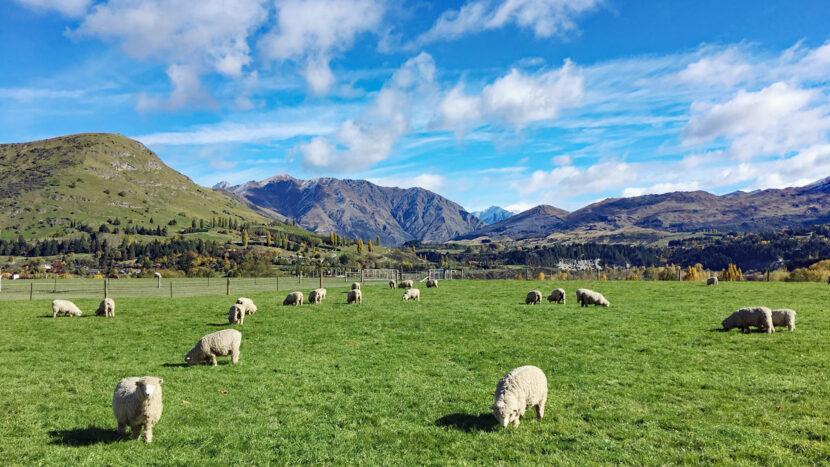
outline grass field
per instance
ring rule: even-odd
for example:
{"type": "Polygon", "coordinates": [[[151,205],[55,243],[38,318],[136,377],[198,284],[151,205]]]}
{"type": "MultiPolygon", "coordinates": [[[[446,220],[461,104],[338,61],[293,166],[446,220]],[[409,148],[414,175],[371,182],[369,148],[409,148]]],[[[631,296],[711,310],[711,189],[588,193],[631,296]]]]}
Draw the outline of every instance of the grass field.
{"type": "MultiPolygon", "coordinates": [[[[736,463],[741,465],[830,463],[830,315],[826,307],[829,290],[825,284],[725,283],[711,289],[700,283],[640,282],[443,281],[439,289],[422,289],[421,303],[400,302],[402,291],[366,286],[363,306],[345,306],[345,288],[329,289],[327,302],[319,306],[280,307],[284,293],[253,294],[260,311],[245,320],[240,364],[235,366],[222,357],[218,367],[182,365],[184,355],[202,335],[227,327],[226,310],[235,297],[116,299],[116,318],[46,318],[50,303],[44,300],[5,302],[0,337],[2,396],[0,400],[0,465],[260,464],[595,464],[736,463]],[[150,446],[117,437],[110,406],[113,388],[123,376],[162,376],[165,409],[150,446]],[[530,409],[518,428],[498,428],[488,409],[497,380],[512,368],[527,364],[537,365],[548,374],[549,394],[545,419],[537,421],[530,409]],[[736,308],[757,304],[798,310],[797,331],[747,334],[716,331],[721,320],[736,308]],[[564,286],[569,295],[568,305],[523,306],[525,292],[538,287],[546,294],[556,286],[564,286]],[[579,309],[572,294],[576,288],[586,286],[605,293],[612,307],[579,309]]],[[[83,310],[93,310],[98,300],[77,299],[83,310]]]]}

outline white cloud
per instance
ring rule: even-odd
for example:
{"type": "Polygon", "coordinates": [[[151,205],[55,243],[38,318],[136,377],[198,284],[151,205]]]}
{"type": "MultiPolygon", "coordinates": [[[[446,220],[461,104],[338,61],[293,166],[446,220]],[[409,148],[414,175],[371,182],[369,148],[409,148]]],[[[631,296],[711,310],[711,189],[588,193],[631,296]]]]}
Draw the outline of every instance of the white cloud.
{"type": "Polygon", "coordinates": [[[700,189],[700,184],[696,181],[675,182],[668,182],[660,183],[647,187],[628,187],[623,189],[622,193],[622,197],[632,197],[641,196],[647,194],[660,194],[681,191],[694,191],[700,189]]]}
{"type": "Polygon", "coordinates": [[[92,2],[92,0],[14,0],[26,7],[36,11],[40,11],[55,10],[67,16],[72,17],[82,16],[87,10],[92,2]]]}
{"type": "Polygon", "coordinates": [[[569,154],[566,154],[562,155],[556,156],[551,159],[551,162],[556,165],[563,166],[571,165],[572,163],[572,158],[569,154]]]}
{"type": "Polygon", "coordinates": [[[524,201],[519,201],[519,202],[507,205],[503,208],[505,209],[514,213],[514,214],[518,214],[522,212],[532,208],[538,205],[538,203],[535,204],[530,202],[524,201]]]}
{"type": "Polygon", "coordinates": [[[715,85],[732,86],[753,77],[753,67],[744,61],[744,58],[737,47],[731,47],[724,50],[709,54],[690,64],[675,76],[682,83],[698,85],[715,85]]]}
{"type": "Polygon", "coordinates": [[[521,195],[542,191],[546,191],[549,197],[553,194],[566,194],[570,196],[575,196],[583,194],[601,192],[609,189],[627,185],[637,180],[638,174],[634,166],[619,160],[609,160],[584,168],[569,165],[556,168],[550,171],[538,170],[532,173],[529,179],[524,178],[520,181],[513,182],[511,186],[521,195]]]}
{"type": "Polygon", "coordinates": [[[368,181],[381,186],[389,186],[403,188],[420,187],[434,192],[438,192],[443,188],[447,181],[445,177],[441,175],[425,173],[411,178],[388,177],[368,178],[368,181]]]}
{"type": "Polygon", "coordinates": [[[308,121],[278,122],[265,124],[257,123],[224,123],[196,127],[188,131],[174,132],[162,132],[136,136],[132,137],[147,145],[163,144],[168,145],[186,145],[230,143],[246,143],[253,142],[286,140],[300,136],[312,135],[331,132],[337,127],[313,119],[308,121]]]}

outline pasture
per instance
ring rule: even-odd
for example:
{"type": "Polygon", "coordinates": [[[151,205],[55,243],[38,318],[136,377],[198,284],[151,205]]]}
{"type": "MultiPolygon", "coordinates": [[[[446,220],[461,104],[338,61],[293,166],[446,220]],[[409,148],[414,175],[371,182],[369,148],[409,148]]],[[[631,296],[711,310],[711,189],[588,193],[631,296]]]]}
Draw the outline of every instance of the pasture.
{"type": "Polygon", "coordinates": [[[228,357],[219,357],[219,367],[182,365],[185,354],[201,336],[227,327],[227,309],[237,297],[118,298],[115,319],[93,317],[99,299],[75,299],[85,316],[52,319],[48,300],[3,301],[3,325],[0,330],[2,396],[0,400],[0,465],[90,464],[506,464],[687,463],[802,464],[830,462],[830,315],[827,308],[830,287],[812,283],[721,283],[716,289],[700,283],[656,282],[498,281],[445,281],[436,289],[421,288],[421,302],[401,302],[402,290],[365,286],[363,305],[345,305],[345,287],[331,288],[321,306],[281,307],[286,292],[260,292],[251,295],[260,311],[244,320],[240,365],[230,365],[228,357]],[[110,406],[114,385],[125,376],[163,377],[164,412],[150,445],[117,436],[110,406]],[[497,381],[509,370],[525,364],[537,365],[548,375],[549,393],[544,419],[538,422],[531,408],[518,427],[499,428],[489,410],[497,381]],[[798,313],[796,332],[779,329],[775,334],[719,332],[720,321],[737,308],[752,305],[794,308],[798,313]],[[537,287],[546,296],[555,286],[567,289],[567,305],[524,306],[526,292],[537,287]],[[573,293],[578,286],[600,291],[611,301],[611,308],[579,308],[573,293]]]}

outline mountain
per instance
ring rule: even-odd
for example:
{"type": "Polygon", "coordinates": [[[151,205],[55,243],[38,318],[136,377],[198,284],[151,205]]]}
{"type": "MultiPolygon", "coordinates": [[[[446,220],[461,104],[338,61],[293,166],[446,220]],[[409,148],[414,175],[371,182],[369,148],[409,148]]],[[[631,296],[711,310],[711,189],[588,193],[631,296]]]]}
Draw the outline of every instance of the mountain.
{"type": "Polygon", "coordinates": [[[500,221],[461,236],[460,239],[469,239],[479,237],[485,237],[500,238],[505,237],[518,240],[542,236],[546,232],[551,232],[560,228],[565,224],[565,219],[568,214],[567,211],[548,205],[540,205],[500,221]]]}
{"type": "Polygon", "coordinates": [[[230,192],[243,196],[251,203],[297,221],[298,225],[320,234],[335,232],[348,238],[374,239],[379,236],[383,245],[398,245],[410,240],[429,242],[442,242],[486,225],[457,204],[439,195],[421,188],[404,189],[379,186],[364,180],[345,180],[326,178],[299,180],[286,175],[281,175],[258,182],[253,181],[235,186],[221,185],[230,192]]]}
{"type": "Polygon", "coordinates": [[[510,211],[504,209],[498,206],[492,206],[484,210],[471,212],[473,215],[481,220],[486,224],[492,224],[499,221],[506,219],[514,215],[514,213],[510,211]]]}
{"type": "Polygon", "coordinates": [[[265,224],[270,220],[229,196],[195,184],[187,177],[165,165],[156,155],[139,142],[118,134],[77,134],[32,142],[0,145],[0,228],[4,238],[22,236],[29,238],[69,234],[68,226],[74,221],[96,226],[111,218],[149,226],[151,217],[156,225],[165,225],[172,220],[189,225],[193,218],[209,220],[214,216],[265,224]]]}

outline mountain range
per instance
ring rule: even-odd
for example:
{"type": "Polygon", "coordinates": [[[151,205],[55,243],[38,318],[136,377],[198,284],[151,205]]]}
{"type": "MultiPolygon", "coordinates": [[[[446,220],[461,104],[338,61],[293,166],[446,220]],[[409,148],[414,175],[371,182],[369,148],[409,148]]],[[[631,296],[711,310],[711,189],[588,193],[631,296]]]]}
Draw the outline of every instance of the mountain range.
{"type": "Polygon", "coordinates": [[[498,206],[493,206],[481,211],[473,211],[471,214],[483,221],[486,224],[492,224],[508,218],[514,215],[514,213],[498,206]]]}

